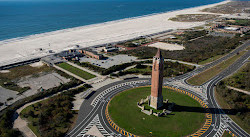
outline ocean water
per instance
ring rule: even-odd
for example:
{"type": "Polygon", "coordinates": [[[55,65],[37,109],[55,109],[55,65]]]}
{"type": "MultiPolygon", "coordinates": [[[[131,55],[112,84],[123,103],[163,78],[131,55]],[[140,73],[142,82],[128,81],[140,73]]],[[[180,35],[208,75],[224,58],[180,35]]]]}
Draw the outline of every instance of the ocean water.
{"type": "Polygon", "coordinates": [[[164,12],[199,6],[204,5],[216,3],[223,1],[224,0],[83,0],[75,1],[67,0],[61,1],[57,0],[43,1],[0,1],[0,40],[4,40],[12,38],[20,37],[63,29],[87,25],[122,19],[127,18],[134,17],[156,13],[164,12]]]}

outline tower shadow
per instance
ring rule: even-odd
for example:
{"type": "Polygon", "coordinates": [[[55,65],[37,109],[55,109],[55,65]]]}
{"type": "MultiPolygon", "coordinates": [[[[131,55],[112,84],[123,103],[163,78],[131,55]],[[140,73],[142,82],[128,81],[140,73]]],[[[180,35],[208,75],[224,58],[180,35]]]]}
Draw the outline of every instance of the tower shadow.
{"type": "Polygon", "coordinates": [[[184,106],[178,105],[176,103],[172,111],[175,112],[191,112],[204,113],[208,113],[208,112],[212,114],[221,114],[236,115],[238,113],[243,113],[250,112],[250,109],[226,109],[210,108],[196,107],[184,106]]]}

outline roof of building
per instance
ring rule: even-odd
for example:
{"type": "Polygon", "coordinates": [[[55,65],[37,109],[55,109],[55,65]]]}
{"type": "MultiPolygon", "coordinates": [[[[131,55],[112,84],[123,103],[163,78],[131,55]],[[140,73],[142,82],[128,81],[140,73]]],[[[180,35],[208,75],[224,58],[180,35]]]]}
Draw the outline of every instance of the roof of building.
{"type": "Polygon", "coordinates": [[[91,49],[87,48],[85,49],[84,50],[92,53],[99,56],[103,56],[101,54],[97,54],[99,53],[91,49]]]}
{"type": "Polygon", "coordinates": [[[224,27],[224,29],[234,31],[238,30],[240,28],[232,27],[224,27]]]}

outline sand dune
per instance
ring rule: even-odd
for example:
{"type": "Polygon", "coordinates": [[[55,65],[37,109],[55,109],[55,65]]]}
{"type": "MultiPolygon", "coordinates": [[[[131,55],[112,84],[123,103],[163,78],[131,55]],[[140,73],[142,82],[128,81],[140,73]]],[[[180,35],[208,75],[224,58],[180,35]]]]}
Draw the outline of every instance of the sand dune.
{"type": "Polygon", "coordinates": [[[220,3],[187,9],[176,11],[135,18],[121,20],[86,26],[68,29],[34,35],[22,38],[13,39],[2,41],[0,41],[0,66],[5,65],[38,57],[40,57],[51,54],[47,51],[52,50],[55,52],[59,52],[73,46],[77,44],[81,47],[86,47],[113,42],[115,42],[133,38],[143,35],[146,35],[163,31],[171,29],[183,29],[197,26],[205,24],[202,22],[175,22],[168,20],[170,18],[180,14],[208,14],[200,11],[202,9],[210,7],[228,2],[229,1],[225,1],[220,3]],[[41,47],[44,50],[40,50],[41,47]]]}

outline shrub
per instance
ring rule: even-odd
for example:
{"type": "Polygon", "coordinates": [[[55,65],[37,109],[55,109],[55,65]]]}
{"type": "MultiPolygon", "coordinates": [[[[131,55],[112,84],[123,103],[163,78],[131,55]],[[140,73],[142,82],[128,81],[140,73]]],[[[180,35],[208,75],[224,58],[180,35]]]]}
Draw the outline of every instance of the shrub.
{"type": "Polygon", "coordinates": [[[13,99],[13,97],[10,97],[6,100],[9,101],[13,99]]]}

